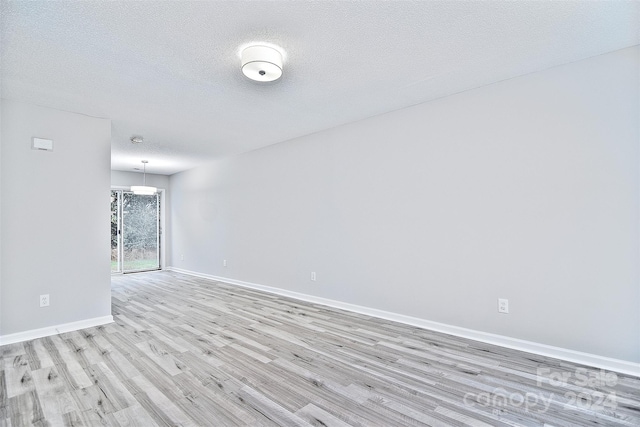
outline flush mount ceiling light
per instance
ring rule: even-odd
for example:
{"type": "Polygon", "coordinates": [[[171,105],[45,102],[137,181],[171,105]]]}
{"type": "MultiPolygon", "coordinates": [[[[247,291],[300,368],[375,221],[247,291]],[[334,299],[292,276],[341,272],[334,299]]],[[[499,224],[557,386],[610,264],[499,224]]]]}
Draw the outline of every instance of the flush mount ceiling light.
{"type": "Polygon", "coordinates": [[[142,143],[143,142],[143,138],[144,137],[135,135],[130,138],[130,141],[134,144],[142,143]]]}
{"type": "Polygon", "coordinates": [[[131,186],[131,190],[134,194],[139,195],[153,195],[157,193],[157,187],[146,186],[146,164],[149,162],[146,160],[142,160],[143,166],[143,186],[131,186]]]}
{"type": "Polygon", "coordinates": [[[243,50],[241,55],[242,71],[245,76],[253,80],[261,82],[268,82],[277,80],[282,76],[283,70],[283,65],[282,54],[276,49],[268,46],[260,45],[254,45],[248,47],[243,50]]]}

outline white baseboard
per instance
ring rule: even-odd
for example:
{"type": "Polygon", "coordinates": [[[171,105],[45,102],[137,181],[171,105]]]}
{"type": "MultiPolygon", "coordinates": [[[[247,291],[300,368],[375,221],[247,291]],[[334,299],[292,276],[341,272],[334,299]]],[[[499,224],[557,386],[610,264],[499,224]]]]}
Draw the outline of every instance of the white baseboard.
{"type": "Polygon", "coordinates": [[[0,336],[0,345],[6,345],[54,335],[107,324],[113,322],[113,316],[110,315],[106,316],[88,319],[42,328],[0,336]]]}
{"type": "Polygon", "coordinates": [[[544,356],[602,369],[640,377],[640,363],[636,363],[548,345],[514,338],[450,325],[395,313],[305,294],[267,286],[182,269],[174,267],[169,267],[165,269],[185,274],[259,290],[304,301],[336,308],[393,321],[469,339],[544,356]]]}

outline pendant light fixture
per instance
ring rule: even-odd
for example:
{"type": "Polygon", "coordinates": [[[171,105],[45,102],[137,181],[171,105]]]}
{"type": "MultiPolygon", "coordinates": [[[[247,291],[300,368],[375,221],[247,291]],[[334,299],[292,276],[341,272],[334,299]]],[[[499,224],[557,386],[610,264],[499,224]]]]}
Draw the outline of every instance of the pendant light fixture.
{"type": "Polygon", "coordinates": [[[150,186],[146,186],[146,164],[149,162],[146,160],[142,160],[143,166],[143,186],[131,186],[131,190],[134,194],[139,195],[153,195],[157,193],[157,188],[150,186]]]}

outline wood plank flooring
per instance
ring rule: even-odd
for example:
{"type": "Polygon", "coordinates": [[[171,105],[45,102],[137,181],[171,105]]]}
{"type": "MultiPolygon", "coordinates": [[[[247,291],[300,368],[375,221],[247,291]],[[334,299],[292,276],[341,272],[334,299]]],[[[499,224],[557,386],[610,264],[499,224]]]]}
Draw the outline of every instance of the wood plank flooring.
{"type": "Polygon", "coordinates": [[[309,426],[640,426],[640,379],[450,336],[400,324],[221,283],[168,272],[154,272],[112,277],[113,324],[0,347],[0,426],[309,426]]]}

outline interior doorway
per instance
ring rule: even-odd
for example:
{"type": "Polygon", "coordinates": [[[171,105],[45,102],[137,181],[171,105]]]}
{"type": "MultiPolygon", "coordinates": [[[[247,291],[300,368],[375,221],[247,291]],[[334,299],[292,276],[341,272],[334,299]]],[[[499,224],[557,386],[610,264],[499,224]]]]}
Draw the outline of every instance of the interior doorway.
{"type": "Polygon", "coordinates": [[[160,192],[153,195],[138,195],[126,190],[111,190],[111,273],[127,273],[144,271],[157,270],[161,268],[161,220],[160,216],[161,210],[161,201],[160,192]]]}

